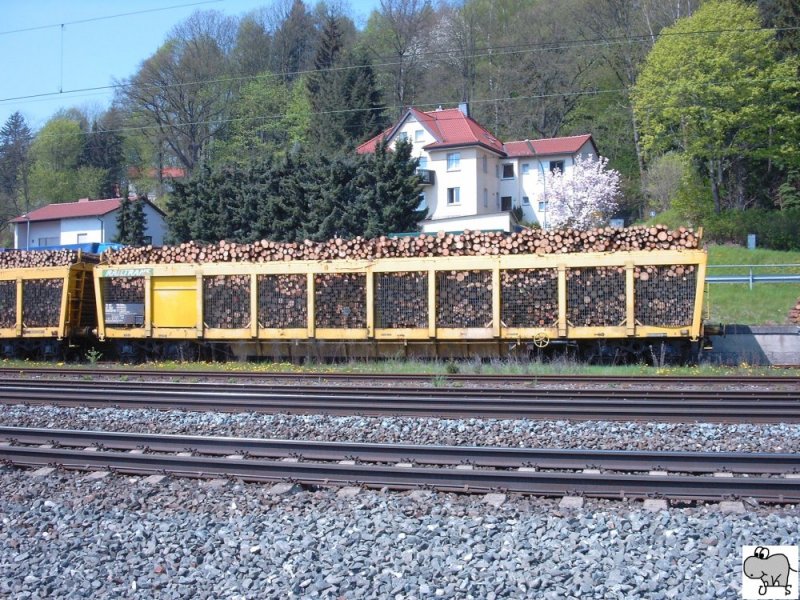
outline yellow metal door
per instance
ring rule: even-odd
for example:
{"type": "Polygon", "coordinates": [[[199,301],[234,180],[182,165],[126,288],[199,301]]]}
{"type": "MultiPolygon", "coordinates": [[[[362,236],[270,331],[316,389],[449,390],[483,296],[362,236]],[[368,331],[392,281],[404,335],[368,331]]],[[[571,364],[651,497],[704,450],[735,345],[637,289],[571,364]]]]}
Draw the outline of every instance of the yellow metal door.
{"type": "Polygon", "coordinates": [[[153,277],[152,281],[153,297],[153,325],[160,328],[169,327],[181,328],[196,327],[197,313],[197,278],[193,276],[172,276],[168,277],[153,277]]]}

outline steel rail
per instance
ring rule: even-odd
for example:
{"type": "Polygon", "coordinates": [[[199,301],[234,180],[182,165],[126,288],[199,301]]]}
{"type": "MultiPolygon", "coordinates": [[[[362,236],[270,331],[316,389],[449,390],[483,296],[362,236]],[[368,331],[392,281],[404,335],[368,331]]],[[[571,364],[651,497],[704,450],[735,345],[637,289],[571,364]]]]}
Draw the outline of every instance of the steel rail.
{"type": "Polygon", "coordinates": [[[643,498],[655,495],[691,500],[716,500],[732,497],[751,497],[763,502],[792,503],[800,501],[800,486],[795,479],[776,477],[656,476],[609,473],[520,471],[443,468],[401,467],[395,466],[273,461],[257,459],[249,460],[187,456],[142,454],[1,446],[0,459],[15,465],[35,466],[56,465],[66,469],[94,470],[105,469],[123,473],[142,474],[165,473],[193,477],[233,477],[248,481],[275,481],[288,480],[309,485],[349,484],[376,488],[409,489],[425,487],[454,492],[487,492],[495,490],[546,496],[579,495],[610,498],[643,498]]]}
{"type": "Polygon", "coordinates": [[[143,381],[139,382],[98,380],[87,381],[71,380],[61,380],[49,382],[0,377],[0,389],[8,392],[41,390],[53,394],[78,390],[83,391],[121,393],[133,392],[183,395],[190,394],[216,394],[225,396],[326,397],[353,398],[367,396],[391,399],[402,397],[428,399],[454,397],[461,398],[504,399],[537,399],[618,398],[672,400],[715,400],[756,402],[796,401],[800,396],[800,387],[796,389],[679,389],[595,387],[582,387],[573,389],[520,387],[511,388],[459,387],[412,387],[338,386],[321,383],[314,385],[281,385],[204,382],[163,382],[143,381]]]}
{"type": "Polygon", "coordinates": [[[238,455],[249,457],[277,459],[295,457],[303,460],[324,461],[356,460],[366,462],[405,463],[433,465],[455,465],[466,464],[482,467],[504,468],[577,469],[597,468],[621,471],[663,471],[693,473],[713,473],[718,472],[772,474],[797,473],[800,469],[800,454],[782,453],[757,453],[601,450],[536,448],[419,445],[312,441],[133,433],[9,427],[0,427],[0,439],[15,445],[52,445],[59,448],[74,447],[122,451],[139,450],[151,452],[191,452],[204,455],[238,455]]]}
{"type": "Polygon", "coordinates": [[[633,375],[626,376],[503,374],[480,375],[476,374],[439,374],[435,373],[399,374],[377,373],[275,372],[208,371],[192,370],[167,370],[128,368],[112,368],[0,367],[0,375],[22,376],[97,377],[138,377],[150,379],[183,378],[224,379],[229,382],[233,380],[255,380],[328,381],[396,381],[400,382],[417,381],[429,382],[435,379],[446,382],[505,383],[590,384],[617,384],[712,385],[716,384],[737,385],[768,385],[775,384],[800,385],[800,377],[788,375],[782,376],[666,376],[633,375]]]}
{"type": "Polygon", "coordinates": [[[642,399],[635,394],[614,390],[583,397],[579,394],[568,394],[552,398],[542,394],[525,397],[504,397],[494,391],[476,395],[438,395],[435,389],[427,389],[424,395],[412,396],[378,394],[373,390],[366,394],[330,393],[327,388],[315,394],[304,392],[295,393],[289,389],[264,393],[205,391],[196,387],[181,390],[121,388],[118,384],[84,389],[46,385],[3,386],[0,390],[0,403],[117,408],[147,408],[170,410],[348,415],[377,415],[424,416],[457,418],[474,417],[559,419],[666,420],[675,421],[708,420],[718,422],[800,422],[800,399],[793,392],[776,399],[747,397],[730,400],[715,398],[666,397],[652,396],[642,399]]]}

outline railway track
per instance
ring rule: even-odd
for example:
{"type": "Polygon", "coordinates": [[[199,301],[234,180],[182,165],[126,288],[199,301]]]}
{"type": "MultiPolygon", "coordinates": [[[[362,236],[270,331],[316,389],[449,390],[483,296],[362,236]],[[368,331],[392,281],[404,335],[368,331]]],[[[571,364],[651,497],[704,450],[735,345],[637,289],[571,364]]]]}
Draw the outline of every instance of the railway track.
{"type": "Polygon", "coordinates": [[[166,473],[192,477],[235,477],[247,481],[274,481],[289,480],[309,485],[347,484],[378,488],[411,489],[425,487],[446,491],[473,492],[503,491],[547,496],[580,495],[609,498],[642,498],[656,495],[679,500],[716,500],[732,497],[751,497],[764,502],[788,503],[800,501],[799,454],[769,454],[646,452],[423,446],[312,442],[16,428],[0,428],[0,459],[17,466],[57,465],[67,469],[95,470],[99,469],[136,474],[166,473]],[[726,478],[707,475],[726,470],[726,478]]]}
{"type": "Polygon", "coordinates": [[[498,374],[487,375],[473,374],[390,374],[386,373],[264,372],[177,370],[165,370],[130,368],[82,368],[32,367],[19,368],[1,367],[0,377],[24,376],[53,377],[118,377],[139,378],[148,380],[181,379],[223,380],[227,382],[244,381],[275,381],[308,382],[330,381],[342,382],[365,381],[382,383],[389,382],[407,382],[429,383],[434,380],[443,383],[465,383],[493,385],[507,384],[598,385],[616,385],[625,384],[635,386],[661,385],[669,387],[693,385],[698,386],[726,385],[731,386],[766,386],[771,385],[796,386],[800,390],[800,377],[789,375],[763,376],[654,376],[640,375],[626,376],[498,374]]]}
{"type": "Polygon", "coordinates": [[[390,415],[459,418],[519,418],[542,419],[749,422],[800,422],[800,397],[796,390],[718,389],[683,390],[592,388],[565,389],[495,388],[398,388],[325,386],[321,383],[313,386],[279,386],[200,383],[94,381],[46,381],[11,379],[0,379],[0,403],[11,404],[136,408],[169,410],[350,415],[390,415]]]}

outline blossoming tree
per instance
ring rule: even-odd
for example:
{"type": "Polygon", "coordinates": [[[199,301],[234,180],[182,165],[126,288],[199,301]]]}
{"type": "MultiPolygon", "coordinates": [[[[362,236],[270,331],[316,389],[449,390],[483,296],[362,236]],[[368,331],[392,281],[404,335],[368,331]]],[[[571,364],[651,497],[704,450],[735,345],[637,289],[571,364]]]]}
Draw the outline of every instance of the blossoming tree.
{"type": "Polygon", "coordinates": [[[618,208],[620,193],[620,173],[613,169],[607,169],[608,159],[601,157],[595,158],[591,156],[585,158],[578,156],[575,160],[575,165],[567,176],[558,169],[547,177],[547,198],[549,210],[546,226],[555,228],[570,227],[577,229],[586,229],[600,225],[618,208]]]}

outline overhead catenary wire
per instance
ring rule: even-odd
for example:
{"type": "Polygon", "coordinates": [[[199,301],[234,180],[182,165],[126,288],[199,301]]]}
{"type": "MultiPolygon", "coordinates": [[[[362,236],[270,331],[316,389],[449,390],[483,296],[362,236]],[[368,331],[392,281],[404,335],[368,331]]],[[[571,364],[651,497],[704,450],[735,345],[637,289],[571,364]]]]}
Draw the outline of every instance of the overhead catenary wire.
{"type": "Polygon", "coordinates": [[[4,31],[0,31],[0,36],[37,31],[48,29],[59,28],[69,25],[83,24],[105,20],[130,16],[134,16],[157,12],[162,12],[170,10],[223,2],[225,0],[201,0],[195,2],[184,4],[133,11],[89,18],[52,24],[35,26],[4,31]]]}
{"type": "MultiPolygon", "coordinates": [[[[240,117],[229,117],[221,119],[174,122],[162,125],[157,124],[111,128],[95,132],[83,132],[87,135],[115,133],[152,131],[162,129],[177,129],[202,125],[222,125],[240,122],[256,123],[282,119],[288,117],[288,113],[277,113],[268,115],[240,117]]],[[[470,100],[471,105],[540,100],[550,98],[570,96],[594,96],[608,94],[623,94],[629,92],[629,88],[621,88],[600,89],[511,96],[470,100]]],[[[383,110],[400,110],[408,108],[407,106],[391,105],[371,108],[349,108],[321,111],[304,111],[301,116],[311,116],[345,114],[372,112],[383,110]]],[[[429,108],[434,109],[443,105],[457,105],[459,100],[422,103],[414,103],[415,108],[429,108]]],[[[747,83],[793,82],[793,79],[779,78],[754,79],[747,77],[747,83]]],[[[708,87],[723,83],[727,85],[735,85],[735,81],[728,80],[724,82],[708,82],[704,85],[708,87]]],[[[45,134],[45,137],[63,137],[71,134],[45,134]]],[[[450,120],[461,119],[456,116],[452,117],[441,116],[439,120],[450,120]]]]}

